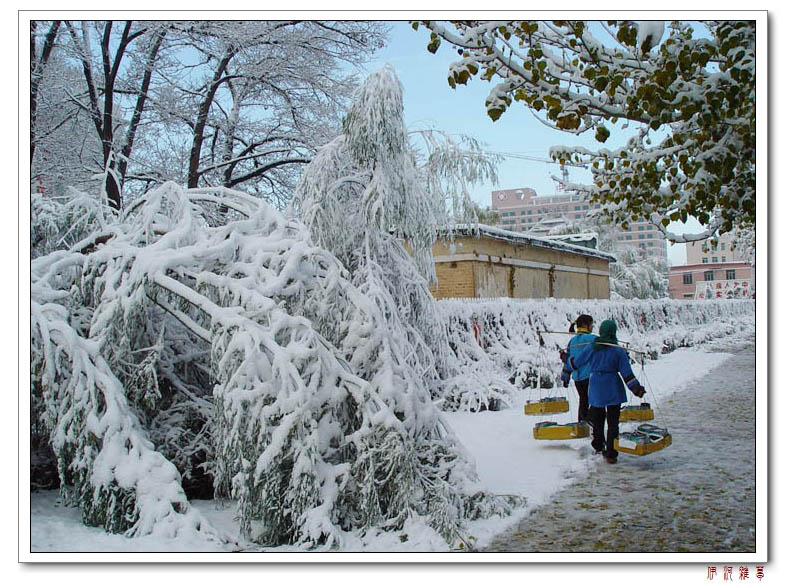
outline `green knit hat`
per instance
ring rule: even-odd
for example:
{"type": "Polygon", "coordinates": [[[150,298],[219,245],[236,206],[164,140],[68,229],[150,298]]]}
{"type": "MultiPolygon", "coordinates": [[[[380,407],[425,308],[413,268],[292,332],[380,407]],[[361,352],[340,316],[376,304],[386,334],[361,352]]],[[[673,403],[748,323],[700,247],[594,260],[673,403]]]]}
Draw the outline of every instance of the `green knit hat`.
{"type": "MultiPolygon", "coordinates": [[[[599,330],[599,335],[595,342],[597,343],[612,344],[619,344],[616,336],[617,326],[613,320],[604,320],[601,324],[599,330]]],[[[603,348],[603,344],[595,344],[593,348],[597,350],[603,348]]]]}

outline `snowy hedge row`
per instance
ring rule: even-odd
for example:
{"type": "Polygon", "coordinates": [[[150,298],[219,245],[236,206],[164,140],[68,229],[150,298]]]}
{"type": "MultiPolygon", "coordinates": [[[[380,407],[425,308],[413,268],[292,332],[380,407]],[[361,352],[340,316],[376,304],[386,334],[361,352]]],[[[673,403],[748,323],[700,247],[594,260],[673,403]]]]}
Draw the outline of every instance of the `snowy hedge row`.
{"type": "Polygon", "coordinates": [[[753,326],[755,319],[755,302],[747,300],[697,301],[651,300],[594,300],[516,299],[467,300],[451,299],[438,302],[438,308],[446,323],[451,346],[463,370],[472,371],[473,381],[454,386],[443,395],[442,406],[446,410],[492,408],[509,403],[518,389],[534,386],[540,373],[542,386],[549,386],[561,369],[557,351],[567,343],[569,336],[552,332],[567,332],[570,324],[582,313],[590,314],[598,325],[605,319],[614,319],[619,326],[618,337],[632,348],[646,353],[651,360],[680,347],[692,346],[738,332],[741,326],[753,326]]]}

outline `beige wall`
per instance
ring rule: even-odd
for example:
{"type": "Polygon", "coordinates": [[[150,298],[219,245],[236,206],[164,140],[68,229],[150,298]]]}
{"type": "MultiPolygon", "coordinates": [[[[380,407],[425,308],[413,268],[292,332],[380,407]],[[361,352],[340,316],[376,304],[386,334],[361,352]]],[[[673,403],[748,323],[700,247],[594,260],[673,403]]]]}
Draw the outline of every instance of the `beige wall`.
{"type": "Polygon", "coordinates": [[[450,262],[446,263],[436,263],[435,270],[439,284],[437,289],[432,288],[432,292],[437,299],[441,299],[449,297],[464,298],[471,298],[475,297],[475,290],[473,264],[469,262],[450,262]]]}
{"type": "Polygon", "coordinates": [[[686,243],[686,264],[703,264],[706,257],[706,262],[716,266],[721,263],[744,261],[743,250],[738,247],[732,249],[734,238],[731,234],[727,233],[720,236],[718,244],[715,246],[710,245],[707,240],[686,243]]]}
{"type": "Polygon", "coordinates": [[[525,243],[518,244],[486,237],[458,237],[452,243],[438,240],[433,249],[439,286],[433,292],[437,298],[456,297],[472,297],[487,298],[502,297],[525,298],[609,298],[608,260],[553,249],[536,247],[525,243]]]}

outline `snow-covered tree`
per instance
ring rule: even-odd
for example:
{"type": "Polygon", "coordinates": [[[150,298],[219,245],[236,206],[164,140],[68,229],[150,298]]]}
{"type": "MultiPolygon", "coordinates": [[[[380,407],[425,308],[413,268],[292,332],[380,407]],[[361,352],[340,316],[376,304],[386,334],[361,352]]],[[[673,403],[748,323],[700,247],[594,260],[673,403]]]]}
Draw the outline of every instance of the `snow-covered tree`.
{"type": "Polygon", "coordinates": [[[116,27],[113,21],[75,24],[66,20],[65,25],[70,41],[69,50],[82,69],[84,93],[71,98],[89,114],[101,147],[100,171],[104,176],[104,192],[108,204],[117,210],[123,206],[123,187],[129,159],[148,99],[148,93],[157,57],[167,31],[166,23],[151,22],[141,23],[127,21],[116,27]]]}
{"type": "MultiPolygon", "coordinates": [[[[388,66],[371,75],[357,93],[344,122],[344,133],[320,150],[306,170],[292,208],[302,217],[318,244],[332,251],[348,270],[354,283],[386,314],[386,325],[358,336],[358,346],[350,346],[347,358],[374,376],[364,377],[399,401],[395,407],[403,412],[423,409],[430,396],[452,402],[451,393],[462,392],[457,386],[477,382],[494,392],[495,381],[480,381],[470,369],[459,373],[445,333],[445,323],[438,318],[428,283],[436,283],[432,247],[440,230],[448,234],[452,223],[474,214],[466,186],[494,175],[495,163],[474,143],[462,144],[448,136],[433,132],[413,132],[424,141],[412,143],[403,119],[403,91],[394,70],[388,66]],[[425,141],[426,156],[416,148],[425,141]],[[402,400],[416,399],[414,409],[402,400]]],[[[407,422],[420,423],[417,416],[407,422]]]]}
{"type": "Polygon", "coordinates": [[[303,167],[311,158],[317,146],[324,144],[336,134],[356,81],[351,71],[366,60],[371,53],[385,43],[385,23],[362,21],[294,21],[189,21],[172,23],[172,36],[183,48],[171,56],[181,70],[169,78],[171,82],[156,92],[156,136],[152,136],[149,145],[153,150],[145,164],[167,170],[169,177],[190,187],[222,185],[231,188],[240,186],[282,208],[288,202],[303,167]],[[170,135],[181,155],[171,159],[167,150],[155,151],[155,144],[164,134],[170,135]]]}
{"type": "Polygon", "coordinates": [[[463,519],[508,510],[510,502],[485,495],[478,487],[470,460],[441,419],[416,365],[434,366],[421,338],[396,336],[399,306],[382,295],[369,294],[377,280],[355,286],[345,268],[330,252],[315,246],[303,224],[285,218],[256,197],[224,189],[185,190],[169,182],[134,201],[120,216],[97,217],[39,203],[35,224],[56,225],[51,215],[84,216],[88,234],[75,244],[60,236],[61,245],[31,262],[32,309],[31,378],[34,430],[48,434],[65,500],[80,506],[85,523],[128,534],[189,532],[225,540],[189,504],[186,492],[234,497],[243,535],[264,544],[341,545],[345,532],[400,528],[419,515],[453,544],[460,540],[463,519]]]}
{"type": "Polygon", "coordinates": [[[668,265],[666,261],[660,258],[652,256],[644,257],[642,253],[634,247],[619,245],[613,252],[618,260],[610,265],[610,290],[612,298],[633,299],[658,299],[668,297],[668,265]]]}
{"type": "Polygon", "coordinates": [[[51,58],[61,21],[53,21],[46,26],[47,31],[42,37],[39,31],[39,24],[45,24],[35,21],[30,22],[30,116],[31,128],[30,132],[31,164],[33,159],[38,140],[35,129],[37,116],[39,93],[45,70],[51,58]]]}
{"type": "MultiPolygon", "coordinates": [[[[425,166],[419,167],[404,124],[402,88],[392,68],[385,67],[371,75],[358,90],[344,122],[344,133],[321,149],[306,170],[292,206],[312,232],[315,242],[331,251],[341,262],[366,301],[354,303],[357,312],[346,320],[347,335],[341,345],[349,362],[393,411],[414,440],[411,445],[390,443],[391,450],[380,454],[393,461],[414,453],[423,463],[414,475],[410,469],[394,479],[403,481],[395,488],[412,494],[428,515],[436,518],[439,532],[455,532],[449,506],[482,508],[470,502],[462,485],[453,484],[451,476],[463,476],[467,469],[461,450],[442,425],[432,398],[442,398],[460,374],[427,284],[436,280],[431,252],[438,229],[448,225],[457,192],[441,189],[439,177],[446,167],[435,160],[441,155],[454,163],[463,157],[452,142],[433,148],[425,166]],[[370,328],[363,312],[378,314],[370,328]],[[419,495],[425,478],[432,486],[419,495]],[[408,455],[402,447],[414,448],[408,455]]],[[[457,179],[473,180],[479,175],[476,161],[472,171],[456,171],[457,179]]]]}
{"type": "Polygon", "coordinates": [[[579,147],[552,148],[552,158],[585,165],[592,170],[593,184],[582,189],[622,226],[642,216],[660,228],[670,241],[681,242],[702,239],[737,228],[750,228],[755,222],[756,119],[755,114],[755,21],[715,21],[702,23],[704,34],[700,34],[688,23],[637,22],[535,21],[458,21],[450,22],[424,21],[431,32],[430,51],[435,53],[443,40],[456,48],[461,59],[451,65],[447,81],[453,86],[467,83],[474,75],[495,82],[486,100],[487,114],[496,121],[515,100],[530,109],[544,124],[575,135],[591,130],[598,142],[606,142],[616,124],[628,143],[620,148],[591,150],[579,147]],[[705,229],[698,233],[678,234],[667,229],[672,221],[685,221],[689,215],[698,219],[705,229]]]}
{"type": "Polygon", "coordinates": [[[335,135],[356,81],[351,71],[385,42],[385,23],[358,21],[92,21],[82,22],[31,23],[31,159],[34,181],[46,189],[61,176],[102,178],[108,202],[116,209],[152,186],[170,180],[194,186],[243,186],[247,190],[283,207],[289,199],[302,169],[317,147],[335,135]]]}

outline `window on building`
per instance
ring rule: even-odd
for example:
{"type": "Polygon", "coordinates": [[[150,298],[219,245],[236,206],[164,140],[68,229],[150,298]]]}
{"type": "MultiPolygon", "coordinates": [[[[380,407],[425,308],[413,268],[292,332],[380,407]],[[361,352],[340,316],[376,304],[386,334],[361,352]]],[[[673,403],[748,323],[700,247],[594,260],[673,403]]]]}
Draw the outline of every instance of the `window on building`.
{"type": "Polygon", "coordinates": [[[693,284],[693,274],[691,273],[685,273],[687,274],[683,274],[683,284],[689,285],[688,284],[693,284]]]}
{"type": "Polygon", "coordinates": [[[650,241],[647,243],[648,247],[653,247],[653,243],[654,242],[650,241]]]}
{"type": "Polygon", "coordinates": [[[639,234],[638,237],[640,239],[644,239],[644,234],[639,234]]]}
{"type": "Polygon", "coordinates": [[[712,262],[715,263],[719,262],[718,261],[718,257],[717,256],[713,256],[712,258],[712,262]]]}
{"type": "Polygon", "coordinates": [[[736,279],[736,270],[732,269],[727,269],[726,272],[726,279],[728,280],[732,280],[736,279]]]}
{"type": "Polygon", "coordinates": [[[704,274],[704,280],[707,281],[714,281],[714,272],[712,271],[705,271],[704,274]]]}
{"type": "Polygon", "coordinates": [[[709,261],[707,257],[703,257],[702,259],[702,263],[708,263],[709,261]]]}
{"type": "Polygon", "coordinates": [[[721,262],[726,262],[726,256],[722,256],[721,258],[721,262]]]}
{"type": "Polygon", "coordinates": [[[726,243],[721,243],[721,250],[726,250],[726,243]]]}
{"type": "Polygon", "coordinates": [[[628,240],[632,240],[632,235],[626,235],[626,239],[628,240]]]}
{"type": "Polygon", "coordinates": [[[687,299],[691,299],[693,298],[693,294],[691,293],[684,293],[683,296],[683,298],[687,299]]]}
{"type": "Polygon", "coordinates": [[[643,231],[645,228],[645,226],[641,225],[639,225],[638,228],[639,231],[643,231]]]}

